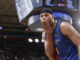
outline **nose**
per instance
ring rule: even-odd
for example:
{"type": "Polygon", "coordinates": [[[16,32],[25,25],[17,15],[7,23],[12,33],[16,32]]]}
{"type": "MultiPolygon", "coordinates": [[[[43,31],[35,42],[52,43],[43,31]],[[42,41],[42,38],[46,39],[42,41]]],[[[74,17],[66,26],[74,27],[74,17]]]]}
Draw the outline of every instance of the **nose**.
{"type": "Polygon", "coordinates": [[[43,16],[43,20],[47,19],[45,18],[47,17],[43,16]]]}

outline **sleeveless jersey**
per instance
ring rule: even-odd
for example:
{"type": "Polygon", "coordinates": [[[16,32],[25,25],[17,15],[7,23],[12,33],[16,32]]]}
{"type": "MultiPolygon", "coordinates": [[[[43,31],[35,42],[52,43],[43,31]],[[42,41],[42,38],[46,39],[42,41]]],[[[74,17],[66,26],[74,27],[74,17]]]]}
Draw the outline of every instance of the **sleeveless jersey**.
{"type": "Polygon", "coordinates": [[[60,59],[61,60],[79,60],[78,57],[78,50],[77,45],[76,47],[68,37],[63,35],[60,30],[60,25],[62,21],[60,20],[58,20],[57,23],[55,30],[53,33],[53,39],[55,43],[55,45],[59,53],[60,59]]]}

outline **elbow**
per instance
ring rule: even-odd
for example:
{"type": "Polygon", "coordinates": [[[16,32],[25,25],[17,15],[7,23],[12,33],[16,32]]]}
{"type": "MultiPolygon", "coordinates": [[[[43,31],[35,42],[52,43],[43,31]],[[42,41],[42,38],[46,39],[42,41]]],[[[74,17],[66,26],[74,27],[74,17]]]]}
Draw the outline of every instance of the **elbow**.
{"type": "Polygon", "coordinates": [[[55,55],[45,54],[49,57],[47,58],[51,58],[51,60],[54,56],[55,55]]]}
{"type": "Polygon", "coordinates": [[[49,58],[53,58],[54,57],[54,53],[51,53],[45,52],[48,57],[49,58]]]}

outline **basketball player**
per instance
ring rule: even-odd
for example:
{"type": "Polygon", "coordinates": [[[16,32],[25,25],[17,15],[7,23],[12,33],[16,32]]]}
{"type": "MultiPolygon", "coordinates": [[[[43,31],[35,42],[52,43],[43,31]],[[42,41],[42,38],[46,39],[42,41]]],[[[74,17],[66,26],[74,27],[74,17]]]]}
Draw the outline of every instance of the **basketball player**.
{"type": "MultiPolygon", "coordinates": [[[[42,38],[44,41],[45,52],[46,54],[49,58],[53,58],[55,55],[55,51],[56,51],[55,47],[56,47],[59,53],[58,53],[60,57],[60,60],[80,60],[80,48],[79,44],[80,46],[79,40],[80,42],[80,35],[70,23],[61,21],[62,20],[54,20],[54,18],[53,11],[49,9],[43,9],[42,11],[41,9],[40,16],[40,20],[43,26],[44,30],[42,34],[42,38]]],[[[57,60],[56,58],[55,60],[57,60]]]]}

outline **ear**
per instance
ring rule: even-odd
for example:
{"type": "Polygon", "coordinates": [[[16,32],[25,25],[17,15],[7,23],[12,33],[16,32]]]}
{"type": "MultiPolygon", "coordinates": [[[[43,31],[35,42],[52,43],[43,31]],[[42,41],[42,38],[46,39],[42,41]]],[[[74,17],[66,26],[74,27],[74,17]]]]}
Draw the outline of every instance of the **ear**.
{"type": "Polygon", "coordinates": [[[52,19],[54,19],[54,15],[52,15],[52,19]]]}

